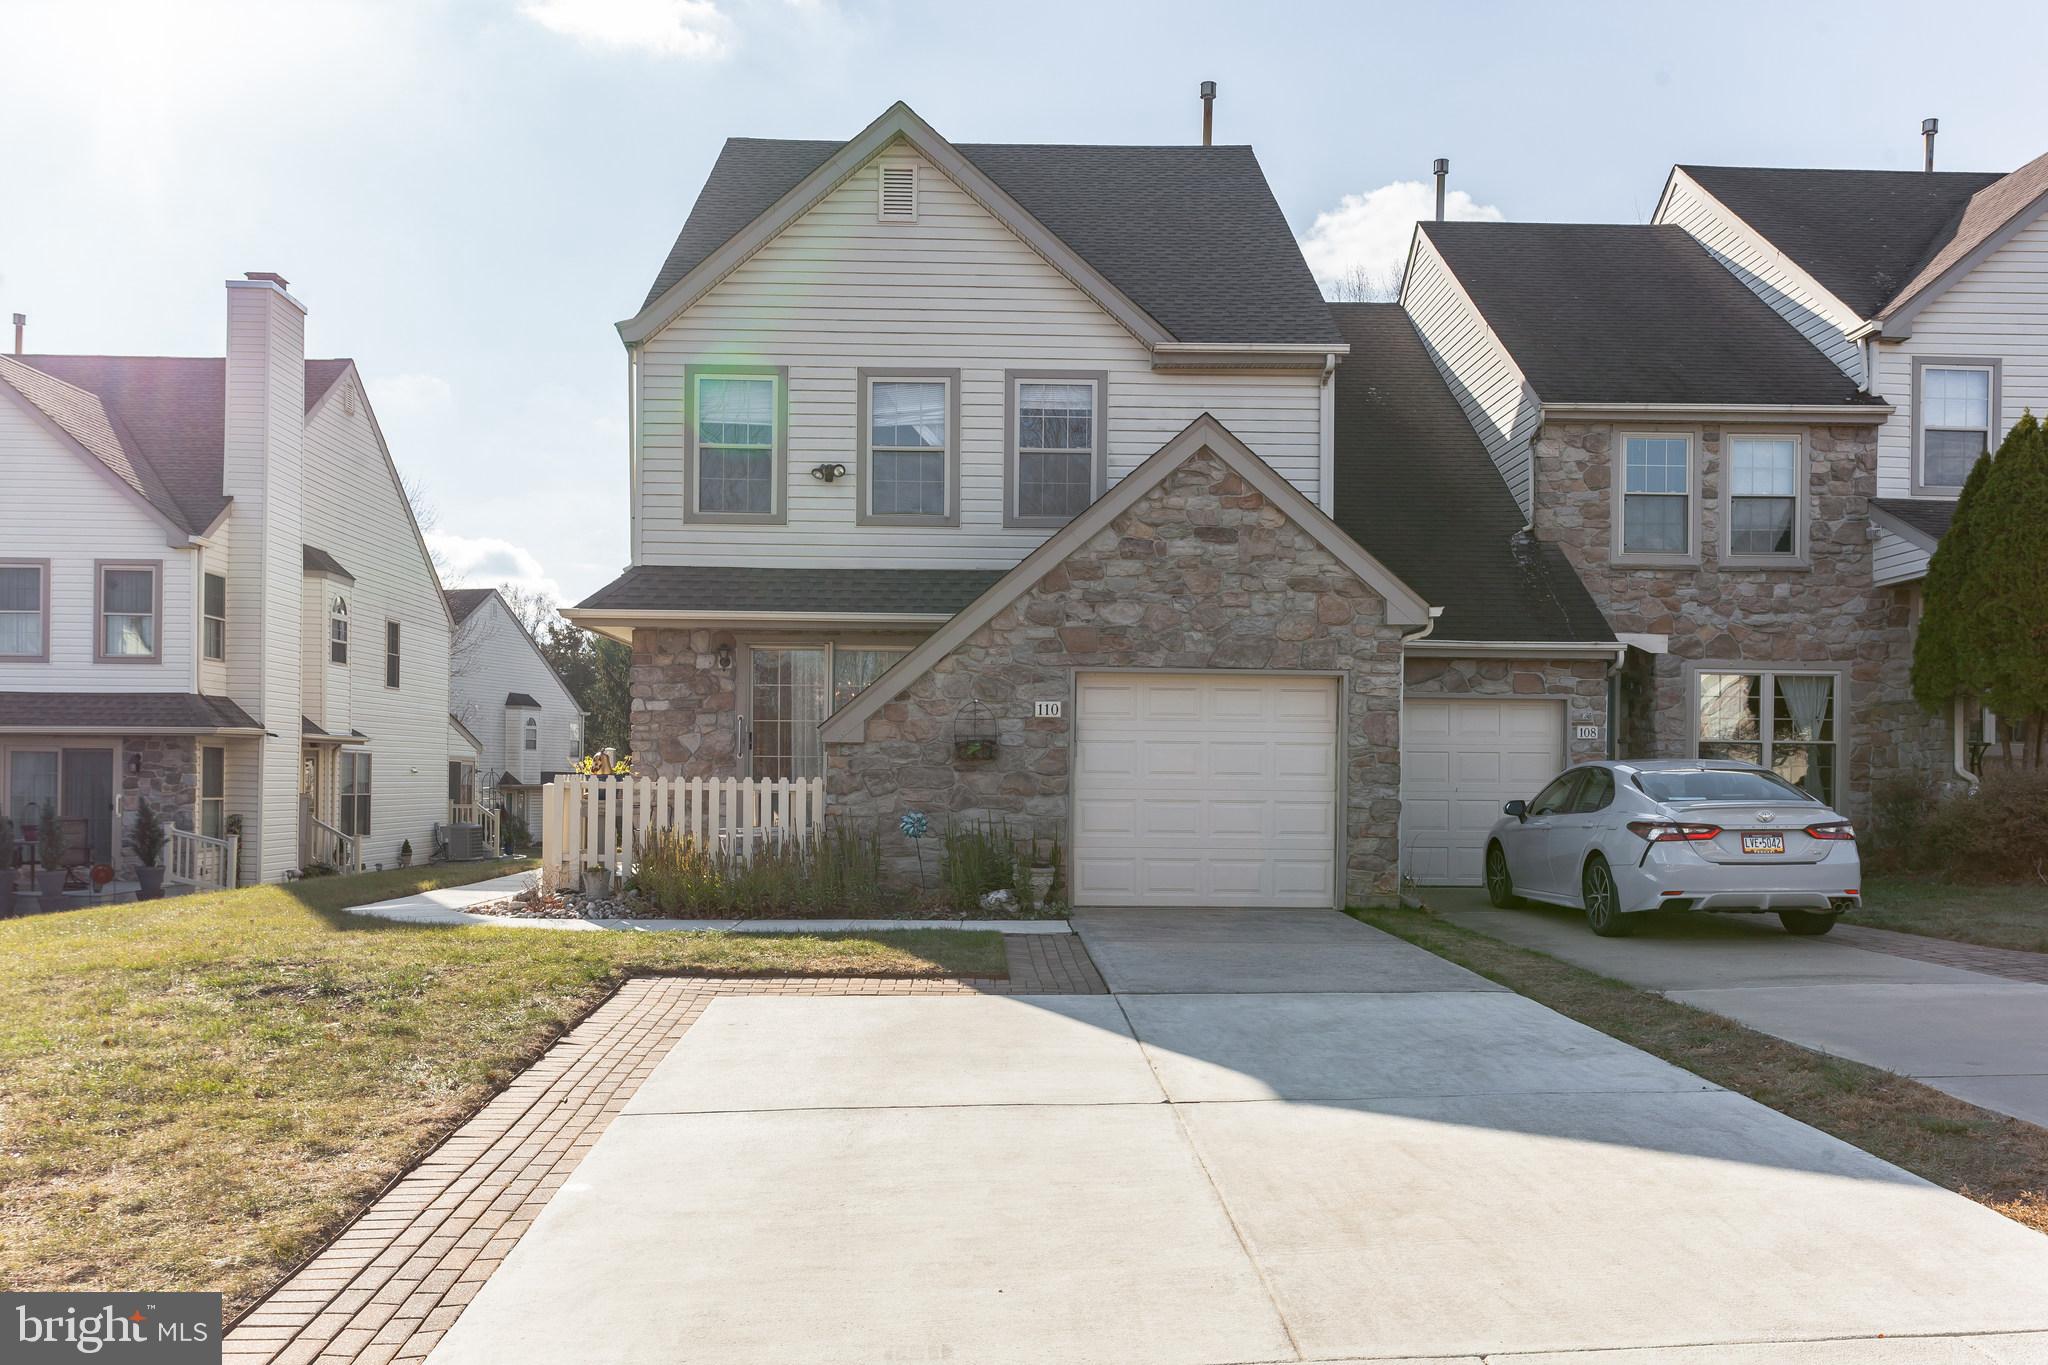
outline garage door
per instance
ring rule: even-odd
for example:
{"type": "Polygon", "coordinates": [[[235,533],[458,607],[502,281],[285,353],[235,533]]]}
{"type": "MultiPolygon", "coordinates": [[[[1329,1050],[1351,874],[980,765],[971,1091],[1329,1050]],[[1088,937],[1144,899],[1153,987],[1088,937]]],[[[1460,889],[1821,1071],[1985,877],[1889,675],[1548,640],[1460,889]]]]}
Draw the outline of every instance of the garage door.
{"type": "Polygon", "coordinates": [[[1402,831],[1408,876],[1423,885],[1478,885],[1482,883],[1484,841],[1507,800],[1530,798],[1563,767],[1565,714],[1561,701],[1408,700],[1404,702],[1402,760],[1402,831]]]}
{"type": "Polygon", "coordinates": [[[1077,905],[1331,906],[1336,895],[1338,693],[1335,678],[1145,674],[1083,676],[1078,680],[1073,900],[1077,905]]]}

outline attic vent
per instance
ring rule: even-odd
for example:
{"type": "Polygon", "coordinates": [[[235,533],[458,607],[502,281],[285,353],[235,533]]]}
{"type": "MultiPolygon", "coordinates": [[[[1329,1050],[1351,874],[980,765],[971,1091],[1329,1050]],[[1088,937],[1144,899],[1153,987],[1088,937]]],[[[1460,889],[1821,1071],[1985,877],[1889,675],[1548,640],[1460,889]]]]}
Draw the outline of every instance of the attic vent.
{"type": "Polygon", "coordinates": [[[356,415],[357,407],[356,393],[353,384],[345,384],[340,395],[342,409],[345,415],[352,417],[356,415]]]}
{"type": "Polygon", "coordinates": [[[917,166],[912,162],[881,165],[878,184],[879,188],[878,217],[884,221],[915,221],[917,217],[917,166]]]}

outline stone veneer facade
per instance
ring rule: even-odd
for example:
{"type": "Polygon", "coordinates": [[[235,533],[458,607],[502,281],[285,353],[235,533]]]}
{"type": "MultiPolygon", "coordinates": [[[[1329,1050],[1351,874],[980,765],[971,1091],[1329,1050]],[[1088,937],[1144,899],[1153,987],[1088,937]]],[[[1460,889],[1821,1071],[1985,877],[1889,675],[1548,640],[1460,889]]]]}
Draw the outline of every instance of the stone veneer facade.
{"type": "Polygon", "coordinates": [[[115,865],[121,878],[133,880],[140,862],[134,838],[140,799],[148,797],[166,831],[174,827],[189,830],[196,829],[200,778],[197,742],[190,736],[127,737],[116,755],[118,767],[120,853],[115,865]],[[132,770],[139,757],[139,771],[132,770]]]}
{"type": "Polygon", "coordinates": [[[1539,660],[1410,656],[1405,663],[1406,695],[1412,699],[1496,698],[1503,700],[1562,699],[1566,705],[1567,753],[1572,764],[1606,757],[1608,663],[1600,660],[1539,660]],[[1578,725],[1593,725],[1599,738],[1584,740],[1573,737],[1578,725]]]}
{"type": "Polygon", "coordinates": [[[1295,671],[1326,673],[1343,678],[1345,875],[1351,899],[1395,889],[1402,628],[1387,624],[1385,601],[1312,537],[1205,449],[1198,451],[883,707],[867,723],[863,742],[827,745],[829,808],[880,830],[892,879],[915,885],[914,851],[894,833],[904,811],[925,811],[934,825],[987,818],[1006,821],[1020,837],[1069,840],[1073,716],[1034,718],[1035,700],[1072,701],[1074,673],[1096,669],[1295,671]],[[954,721],[971,700],[987,707],[999,735],[996,759],[962,762],[954,753],[954,721]]]}
{"type": "Polygon", "coordinates": [[[737,637],[730,631],[703,629],[635,630],[630,678],[630,750],[638,769],[652,776],[687,779],[739,776],[737,730],[737,637]],[[720,668],[717,657],[721,648],[732,651],[728,666],[720,668]]]}
{"type": "Polygon", "coordinates": [[[1624,672],[1618,753],[1638,757],[1690,757],[1695,751],[1688,664],[1725,663],[1840,671],[1848,704],[1837,698],[1838,798],[1859,814],[1866,809],[1873,786],[1895,776],[1934,781],[1946,772],[1947,724],[1920,711],[1910,698],[1911,604],[1907,589],[1875,586],[1867,505],[1876,490],[1876,426],[1776,425],[1756,430],[1799,432],[1809,463],[1808,567],[1761,568],[1724,565],[1720,551],[1723,457],[1728,435],[1746,429],[1721,425],[1550,423],[1539,431],[1535,445],[1535,531],[1562,548],[1616,632],[1668,636],[1668,654],[1633,654],[1624,672]],[[1639,567],[1613,564],[1612,539],[1617,502],[1613,459],[1620,430],[1691,431],[1700,465],[1698,517],[1700,563],[1689,567],[1639,567]]]}

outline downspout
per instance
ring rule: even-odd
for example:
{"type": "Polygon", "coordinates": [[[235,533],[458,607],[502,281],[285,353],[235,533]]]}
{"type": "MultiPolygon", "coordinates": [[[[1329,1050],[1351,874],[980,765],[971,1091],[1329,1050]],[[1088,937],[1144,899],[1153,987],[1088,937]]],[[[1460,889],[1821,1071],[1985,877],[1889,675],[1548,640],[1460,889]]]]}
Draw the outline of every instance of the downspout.
{"type": "Polygon", "coordinates": [[[1967,785],[1971,794],[1975,794],[1981,783],[1981,778],[1967,767],[1967,711],[1965,698],[1959,694],[1955,699],[1952,723],[1952,763],[1954,771],[1967,785]]]}
{"type": "Polygon", "coordinates": [[[1407,842],[1405,834],[1405,806],[1399,802],[1399,787],[1401,736],[1405,734],[1405,705],[1406,701],[1405,668],[1406,649],[1409,644],[1428,638],[1436,628],[1444,607],[1431,605],[1428,609],[1428,619],[1423,626],[1402,636],[1402,673],[1397,700],[1397,805],[1400,809],[1397,825],[1397,875],[1396,894],[1398,903],[1413,908],[1407,889],[1409,882],[1407,874],[1407,842]]]}
{"type": "Polygon", "coordinates": [[[1335,517],[1334,485],[1335,404],[1333,379],[1338,357],[1333,353],[1326,355],[1323,369],[1319,402],[1319,482],[1317,503],[1326,515],[1335,517]]]}
{"type": "Polygon", "coordinates": [[[641,512],[642,491],[640,462],[641,448],[641,418],[638,395],[638,366],[639,348],[637,344],[627,343],[628,440],[629,490],[629,561],[636,565],[643,561],[641,534],[642,517],[641,512]]]}

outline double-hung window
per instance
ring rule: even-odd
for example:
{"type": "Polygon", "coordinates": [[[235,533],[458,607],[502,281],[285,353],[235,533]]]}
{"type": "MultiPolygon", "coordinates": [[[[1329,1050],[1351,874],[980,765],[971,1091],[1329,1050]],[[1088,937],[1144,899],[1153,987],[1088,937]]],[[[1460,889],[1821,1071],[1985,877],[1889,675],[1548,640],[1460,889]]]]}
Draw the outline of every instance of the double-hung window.
{"type": "Polygon", "coordinates": [[[1655,559],[1689,559],[1693,557],[1694,493],[1692,437],[1684,433],[1638,433],[1621,435],[1622,492],[1617,549],[1620,557],[1641,557],[1655,559]]]}
{"type": "Polygon", "coordinates": [[[1092,503],[1104,485],[1106,433],[1103,418],[1107,381],[1104,373],[1010,373],[1006,522],[1022,526],[1064,524],[1092,503]]]}
{"type": "Polygon", "coordinates": [[[950,524],[956,521],[958,371],[873,372],[864,370],[859,373],[864,472],[859,520],[881,524],[950,524]]]}
{"type": "Polygon", "coordinates": [[[1803,471],[1800,439],[1791,435],[1737,435],[1730,438],[1727,449],[1728,529],[1725,553],[1730,559],[1795,560],[1802,551],[1801,519],[1803,471]]]}
{"type": "Polygon", "coordinates": [[[226,649],[226,610],[227,585],[224,575],[208,573],[203,576],[203,657],[209,660],[224,661],[226,649]]]}
{"type": "Polygon", "coordinates": [[[201,747],[200,819],[200,833],[211,838],[224,838],[226,830],[225,795],[225,750],[219,747],[201,747]]]}
{"type": "Polygon", "coordinates": [[[539,746],[539,730],[537,719],[529,716],[525,719],[522,730],[523,740],[523,751],[528,752],[538,752],[539,746]]]}
{"type": "Polygon", "coordinates": [[[47,660],[49,635],[49,565],[47,561],[0,561],[0,660],[47,660]]]}
{"type": "Polygon", "coordinates": [[[345,751],[340,756],[341,786],[339,816],[339,828],[344,835],[360,838],[371,834],[372,755],[363,752],[345,751]]]}
{"type": "Polygon", "coordinates": [[[1765,767],[1824,802],[1834,801],[1839,763],[1837,731],[1838,677],[1832,673],[1724,670],[1704,668],[1696,675],[1696,747],[1699,757],[1736,760],[1765,767]]]}
{"type": "Polygon", "coordinates": [[[386,621],[385,687],[396,690],[401,684],[401,627],[398,621],[386,621]]]}
{"type": "Polygon", "coordinates": [[[96,655],[100,661],[149,662],[161,660],[161,565],[154,563],[114,563],[102,561],[96,565],[97,585],[96,655]]]}
{"type": "Polygon", "coordinates": [[[686,368],[689,461],[691,470],[690,516],[705,521],[777,522],[783,517],[783,467],[786,448],[786,369],[694,366],[686,368]]]}
{"type": "Polygon", "coordinates": [[[1918,443],[1915,488],[1948,492],[1959,490],[1978,461],[1995,444],[1998,379],[1998,367],[1991,363],[1920,362],[1915,369],[1918,443]]]}
{"type": "Polygon", "coordinates": [[[332,664],[346,665],[349,660],[349,610],[346,598],[338,594],[331,599],[329,618],[330,622],[329,636],[330,660],[332,664]]]}

